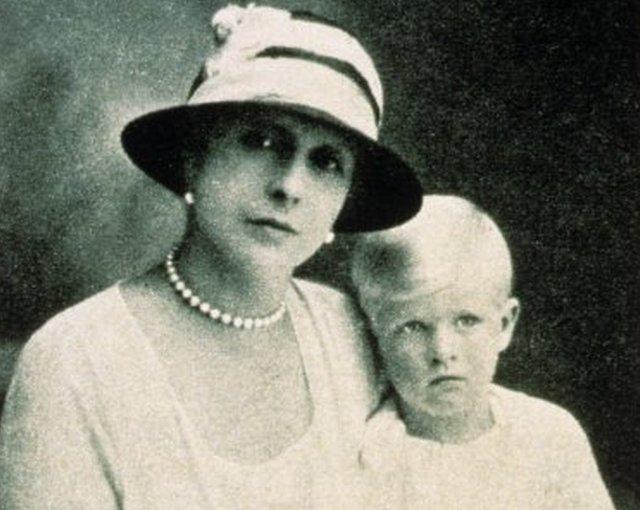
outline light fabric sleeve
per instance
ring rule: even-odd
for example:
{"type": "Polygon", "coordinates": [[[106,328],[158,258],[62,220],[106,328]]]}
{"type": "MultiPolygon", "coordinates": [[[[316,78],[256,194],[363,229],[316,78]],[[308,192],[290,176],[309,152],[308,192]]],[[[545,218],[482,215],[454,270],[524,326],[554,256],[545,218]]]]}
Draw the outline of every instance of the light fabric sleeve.
{"type": "Polygon", "coordinates": [[[588,438],[579,424],[573,417],[567,413],[562,428],[561,440],[556,449],[555,462],[558,485],[550,489],[557,491],[558,508],[573,508],[583,510],[614,510],[614,506],[599,472],[588,438]]]}
{"type": "Polygon", "coordinates": [[[510,446],[508,448],[513,459],[519,459],[519,466],[527,466],[531,479],[528,485],[539,485],[542,489],[542,508],[551,509],[610,510],[614,507],[601,476],[588,439],[580,424],[569,411],[553,403],[495,385],[492,393],[497,396],[501,414],[507,415],[502,418],[508,425],[510,446]]]}
{"type": "Polygon", "coordinates": [[[49,340],[44,332],[31,339],[21,354],[7,397],[0,427],[0,506],[3,510],[30,509],[105,509],[118,508],[108,457],[104,433],[89,411],[87,399],[82,392],[87,390],[76,386],[67,368],[76,365],[73,349],[62,348],[57,338],[49,340]]]}

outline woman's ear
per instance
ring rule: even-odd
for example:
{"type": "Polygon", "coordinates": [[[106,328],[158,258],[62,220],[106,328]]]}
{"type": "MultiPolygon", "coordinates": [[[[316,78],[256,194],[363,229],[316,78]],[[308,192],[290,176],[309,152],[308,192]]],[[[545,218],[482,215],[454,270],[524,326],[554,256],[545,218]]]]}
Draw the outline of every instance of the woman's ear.
{"type": "Polygon", "coordinates": [[[500,352],[506,349],[509,345],[512,339],[513,333],[520,314],[520,304],[518,299],[514,297],[509,297],[503,306],[500,319],[501,323],[501,329],[499,334],[500,338],[500,352]]]}

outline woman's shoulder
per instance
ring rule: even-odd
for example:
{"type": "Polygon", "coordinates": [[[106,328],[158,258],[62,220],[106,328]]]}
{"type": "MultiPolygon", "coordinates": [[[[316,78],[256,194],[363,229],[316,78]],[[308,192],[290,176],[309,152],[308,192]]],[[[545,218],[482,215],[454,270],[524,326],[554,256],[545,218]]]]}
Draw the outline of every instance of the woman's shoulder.
{"type": "Polygon", "coordinates": [[[58,313],[46,322],[37,330],[36,334],[41,334],[42,332],[73,331],[85,329],[93,329],[96,322],[107,320],[116,316],[120,316],[123,304],[119,289],[119,283],[116,283],[82,300],[58,313]]]}
{"type": "Polygon", "coordinates": [[[380,387],[372,347],[372,338],[363,315],[353,299],[342,291],[311,281],[295,279],[294,287],[307,309],[314,322],[335,374],[341,378],[340,385],[352,401],[359,395],[362,400],[359,409],[365,410],[361,418],[363,422],[366,415],[378,403],[380,387]]]}
{"type": "Polygon", "coordinates": [[[295,279],[293,283],[297,294],[320,329],[329,333],[324,340],[335,345],[338,349],[354,348],[358,351],[356,355],[360,357],[364,355],[362,350],[369,351],[370,334],[364,316],[354,300],[346,293],[326,285],[306,280],[295,279]]]}
{"type": "Polygon", "coordinates": [[[112,362],[110,352],[115,356],[122,348],[121,344],[134,334],[133,325],[128,315],[117,284],[95,294],[57,314],[38,329],[26,343],[19,357],[18,364],[36,371],[44,367],[64,366],[67,371],[87,365],[91,365],[94,361],[102,359],[106,363],[112,362]]]}
{"type": "Polygon", "coordinates": [[[43,324],[32,336],[27,344],[32,346],[40,343],[54,341],[58,343],[85,338],[100,338],[113,329],[120,329],[127,321],[125,320],[127,311],[121,296],[118,284],[114,284],[60,312],[43,324]]]}
{"type": "Polygon", "coordinates": [[[316,299],[323,300],[327,302],[338,303],[351,302],[351,298],[343,291],[323,283],[301,278],[294,278],[293,280],[294,288],[301,294],[305,296],[310,296],[316,299]]]}
{"type": "Polygon", "coordinates": [[[300,298],[310,307],[314,310],[341,316],[349,320],[359,324],[363,321],[363,316],[354,299],[345,292],[336,288],[310,280],[295,278],[293,281],[293,287],[300,298]]]}

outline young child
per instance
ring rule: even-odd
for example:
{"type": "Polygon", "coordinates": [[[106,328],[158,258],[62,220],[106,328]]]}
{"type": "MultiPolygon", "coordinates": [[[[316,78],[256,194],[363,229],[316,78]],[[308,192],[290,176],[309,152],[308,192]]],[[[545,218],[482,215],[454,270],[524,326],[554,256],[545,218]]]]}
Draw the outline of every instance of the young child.
{"type": "Polygon", "coordinates": [[[519,301],[511,295],[512,265],[507,243],[496,224],[484,213],[464,199],[448,196],[427,196],[420,214],[399,228],[363,236],[355,250],[352,274],[362,308],[370,320],[392,394],[367,423],[361,454],[367,508],[427,508],[432,510],[531,509],[613,509],[586,437],[576,420],[566,411],[553,404],[491,383],[500,353],[508,346],[519,314],[519,301]]]}

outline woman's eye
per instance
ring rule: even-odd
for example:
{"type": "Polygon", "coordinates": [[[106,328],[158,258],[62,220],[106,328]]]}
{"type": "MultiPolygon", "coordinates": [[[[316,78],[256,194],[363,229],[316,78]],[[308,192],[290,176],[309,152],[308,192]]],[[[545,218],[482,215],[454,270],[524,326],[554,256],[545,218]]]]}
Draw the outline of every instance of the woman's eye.
{"type": "Polygon", "coordinates": [[[242,134],[240,138],[242,145],[251,150],[266,150],[270,149],[274,146],[275,142],[273,135],[268,132],[268,131],[260,129],[253,129],[242,134]]]}
{"type": "Polygon", "coordinates": [[[328,146],[324,146],[314,149],[310,154],[309,159],[314,167],[324,172],[328,172],[342,175],[344,171],[342,159],[338,151],[328,146]]]}
{"type": "Polygon", "coordinates": [[[472,314],[466,314],[459,316],[456,320],[456,326],[462,328],[466,329],[471,328],[475,326],[481,322],[480,318],[472,314]]]}

